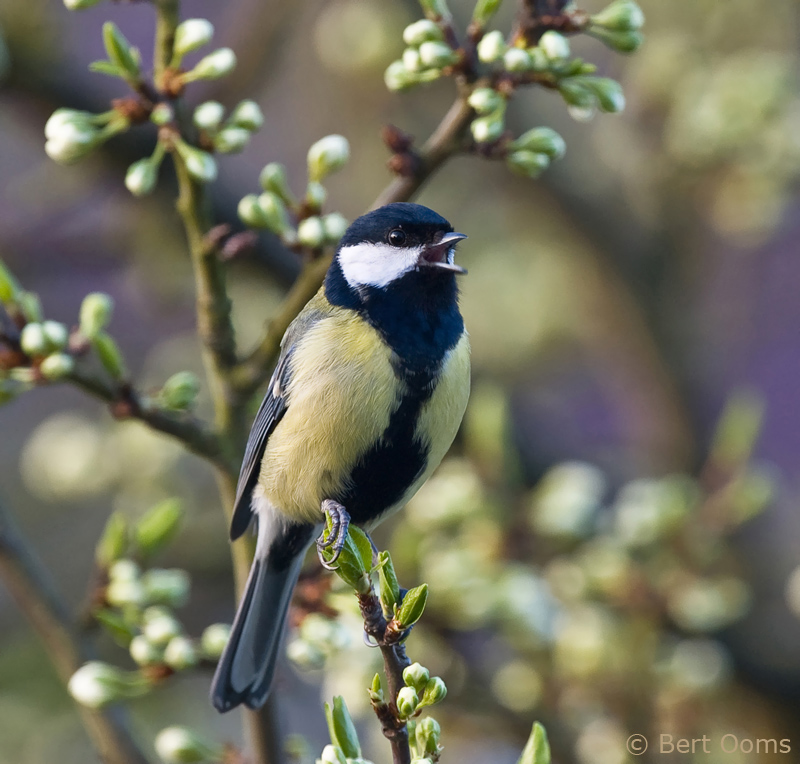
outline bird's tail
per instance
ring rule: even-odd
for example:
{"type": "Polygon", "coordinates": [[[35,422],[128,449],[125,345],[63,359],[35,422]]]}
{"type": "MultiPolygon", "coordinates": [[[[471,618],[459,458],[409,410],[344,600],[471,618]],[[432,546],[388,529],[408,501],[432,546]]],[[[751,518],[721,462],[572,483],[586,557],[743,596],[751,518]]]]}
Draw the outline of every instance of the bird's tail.
{"type": "Polygon", "coordinates": [[[211,701],[218,711],[225,712],[243,703],[255,710],[263,705],[269,693],[274,673],[291,596],[299,575],[305,552],[313,535],[314,526],[289,524],[271,507],[260,507],[258,514],[258,541],[255,555],[246,586],[235,617],[229,641],[218,664],[211,686],[211,701]]]}

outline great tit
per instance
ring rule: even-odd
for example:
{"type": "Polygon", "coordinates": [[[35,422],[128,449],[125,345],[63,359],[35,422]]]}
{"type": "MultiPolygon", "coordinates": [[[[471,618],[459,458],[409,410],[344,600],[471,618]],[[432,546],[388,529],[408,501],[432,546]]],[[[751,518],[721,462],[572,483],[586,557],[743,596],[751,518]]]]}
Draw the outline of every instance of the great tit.
{"type": "Polygon", "coordinates": [[[212,704],[223,713],[242,703],[254,709],[264,704],[272,681],[289,604],[306,551],[323,526],[324,511],[338,510],[331,520],[341,546],[349,520],[368,531],[411,498],[439,464],[454,439],[466,407],[470,384],[470,344],[459,309],[456,276],[466,271],[454,263],[455,245],[465,237],[434,211],[417,204],[397,203],[378,208],[357,219],[344,234],[321,288],[292,323],[281,342],[281,354],[249,436],[239,480],[230,533],[232,540],[243,534],[255,516],[258,527],[255,557],[226,648],[219,662],[211,689],[212,704]]]}

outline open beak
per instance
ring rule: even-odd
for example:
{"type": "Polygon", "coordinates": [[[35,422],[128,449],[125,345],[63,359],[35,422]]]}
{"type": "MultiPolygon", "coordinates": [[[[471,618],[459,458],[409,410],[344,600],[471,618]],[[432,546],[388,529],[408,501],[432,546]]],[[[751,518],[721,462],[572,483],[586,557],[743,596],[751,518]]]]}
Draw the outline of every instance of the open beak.
{"type": "Polygon", "coordinates": [[[445,234],[440,241],[423,249],[418,262],[418,266],[432,267],[457,274],[466,274],[467,270],[453,262],[455,250],[455,245],[460,241],[467,238],[465,234],[453,232],[445,234]]]}

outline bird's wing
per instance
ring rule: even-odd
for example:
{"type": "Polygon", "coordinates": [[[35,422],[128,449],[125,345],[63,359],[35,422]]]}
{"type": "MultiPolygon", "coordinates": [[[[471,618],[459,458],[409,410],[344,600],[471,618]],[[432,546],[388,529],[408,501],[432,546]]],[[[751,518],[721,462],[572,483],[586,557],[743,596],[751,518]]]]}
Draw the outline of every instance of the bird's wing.
{"type": "Polygon", "coordinates": [[[290,361],[294,345],[284,351],[272,376],[268,388],[250,432],[240,473],[231,524],[230,535],[231,540],[235,540],[245,532],[252,519],[251,496],[258,479],[261,461],[269,437],[287,409],[286,391],[290,378],[290,361]]]}

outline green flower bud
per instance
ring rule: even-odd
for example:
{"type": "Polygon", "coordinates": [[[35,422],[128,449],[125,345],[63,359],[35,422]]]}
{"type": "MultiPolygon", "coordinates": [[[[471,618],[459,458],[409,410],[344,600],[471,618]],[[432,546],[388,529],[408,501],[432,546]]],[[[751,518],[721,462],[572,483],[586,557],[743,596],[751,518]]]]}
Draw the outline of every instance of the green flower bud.
{"type": "Polygon", "coordinates": [[[508,48],[503,33],[497,30],[485,34],[476,47],[479,60],[485,63],[492,63],[502,59],[508,48]]]}
{"type": "Polygon", "coordinates": [[[196,180],[202,183],[208,183],[216,180],[217,174],[217,166],[213,157],[208,153],[200,149],[190,146],[181,140],[176,140],[174,144],[179,154],[183,160],[190,175],[196,180]]]}
{"type": "Polygon", "coordinates": [[[218,623],[208,626],[203,632],[201,638],[201,649],[205,657],[212,660],[218,660],[221,656],[230,638],[231,628],[230,624],[218,623]]]}
{"type": "Polygon", "coordinates": [[[162,651],[146,639],[147,638],[140,634],[133,637],[129,645],[129,653],[136,664],[140,666],[148,666],[161,663],[163,656],[162,651]]]}
{"type": "Polygon", "coordinates": [[[522,72],[532,70],[532,60],[528,51],[520,48],[512,47],[507,50],[503,57],[504,68],[510,72],[522,72]]]}
{"type": "Polygon", "coordinates": [[[552,63],[543,49],[539,47],[534,47],[527,50],[531,58],[531,69],[534,71],[541,72],[548,71],[551,67],[552,63]]]}
{"type": "Polygon", "coordinates": [[[205,19],[188,19],[179,24],[175,32],[173,55],[179,60],[188,53],[197,49],[207,44],[212,40],[214,32],[214,28],[211,22],[205,19]]]}
{"type": "Polygon", "coordinates": [[[478,88],[471,93],[468,99],[469,105],[479,114],[484,115],[493,112],[503,105],[504,101],[503,97],[495,90],[491,88],[478,88]]]}
{"type": "Polygon", "coordinates": [[[406,67],[402,60],[397,60],[390,64],[387,68],[384,75],[384,79],[387,89],[394,92],[405,90],[419,83],[419,81],[406,67]]]}
{"type": "Polygon", "coordinates": [[[164,651],[164,662],[173,669],[178,671],[193,667],[198,663],[199,658],[194,644],[192,640],[184,636],[177,636],[170,640],[164,651]]]}
{"type": "Polygon", "coordinates": [[[69,338],[69,333],[67,327],[63,324],[59,322],[49,320],[42,323],[41,326],[46,340],[50,348],[56,350],[61,350],[66,346],[69,338]]]}
{"type": "Polygon", "coordinates": [[[503,112],[499,111],[492,114],[480,117],[472,121],[470,128],[472,135],[476,142],[481,143],[489,143],[495,141],[502,135],[504,128],[504,117],[503,112]]]}
{"type": "Polygon", "coordinates": [[[65,108],[59,108],[49,118],[45,126],[44,132],[47,139],[56,137],[66,125],[76,125],[79,127],[88,128],[92,128],[92,120],[97,116],[93,113],[65,108]]]}
{"type": "Polygon", "coordinates": [[[188,602],[191,584],[189,574],[183,569],[165,569],[153,568],[142,576],[141,581],[144,591],[145,601],[149,604],[165,605],[171,607],[182,607],[188,602]]]}
{"type": "Polygon", "coordinates": [[[336,212],[323,216],[322,222],[325,233],[325,239],[327,243],[337,244],[344,235],[349,225],[347,219],[341,213],[336,212]]]}
{"type": "Polygon", "coordinates": [[[57,381],[63,379],[68,376],[73,372],[75,365],[73,357],[65,353],[54,353],[43,360],[39,367],[42,375],[50,381],[57,381]]]}
{"type": "Polygon", "coordinates": [[[422,699],[419,706],[430,706],[440,702],[446,697],[447,691],[446,685],[440,677],[433,677],[427,682],[422,699]]]}
{"type": "Polygon", "coordinates": [[[382,686],[380,675],[376,673],[373,678],[372,684],[368,691],[371,703],[379,706],[385,702],[385,698],[382,686]]]}
{"type": "Polygon", "coordinates": [[[538,47],[544,52],[548,59],[555,61],[560,61],[570,57],[570,46],[567,38],[555,31],[549,30],[543,34],[539,42],[538,47]]]}
{"type": "Polygon", "coordinates": [[[81,10],[90,8],[102,1],[103,0],[64,0],[65,7],[69,10],[81,10]]]}
{"type": "MultiPolygon", "coordinates": [[[[127,550],[128,540],[128,526],[124,515],[119,512],[114,512],[109,516],[102,535],[96,547],[95,558],[98,565],[102,568],[107,569],[116,561],[129,563],[135,565],[129,560],[120,560],[127,550]]],[[[138,572],[132,578],[138,577],[138,572]]]]}
{"type": "Polygon", "coordinates": [[[342,168],[349,159],[349,143],[342,135],[327,135],[312,145],[308,152],[307,159],[309,179],[313,181],[320,181],[330,174],[342,168]]]}
{"type": "Polygon", "coordinates": [[[570,78],[562,80],[559,84],[559,91],[567,104],[581,108],[592,108],[596,105],[597,99],[594,92],[587,84],[586,78],[570,78]]]}
{"type": "Polygon", "coordinates": [[[221,153],[239,153],[246,147],[249,142],[251,135],[250,131],[244,128],[238,127],[224,127],[213,139],[215,149],[221,153]]]}
{"type": "Polygon", "coordinates": [[[325,704],[325,714],[332,743],[339,748],[348,759],[361,757],[360,745],[356,731],[345,702],[342,696],[334,696],[333,705],[325,704]]]}
{"type": "Polygon", "coordinates": [[[73,674],[68,683],[68,689],[73,698],[81,704],[91,708],[98,708],[118,700],[134,697],[143,693],[146,689],[146,685],[137,672],[126,672],[108,664],[97,661],[93,661],[85,664],[73,674]]]}
{"type": "Polygon", "coordinates": [[[419,49],[415,48],[407,48],[404,52],[402,58],[402,64],[407,72],[416,73],[421,71],[424,67],[420,56],[419,49]]]}
{"type": "Polygon", "coordinates": [[[269,222],[259,203],[259,198],[254,194],[249,194],[242,198],[239,203],[237,210],[238,215],[242,222],[249,227],[256,228],[268,228],[269,222]]]}
{"type": "Polygon", "coordinates": [[[211,745],[203,740],[187,727],[173,726],[161,730],[156,737],[154,744],[157,754],[165,764],[197,764],[220,761],[223,755],[222,747],[211,745]]]}
{"type": "Polygon", "coordinates": [[[406,719],[414,714],[419,704],[419,698],[417,692],[413,687],[405,686],[399,690],[396,703],[399,716],[404,719],[406,719]]]}
{"type": "Polygon", "coordinates": [[[551,760],[551,753],[545,729],[539,722],[535,722],[525,747],[517,764],[550,764],[551,760]]]}
{"type": "Polygon", "coordinates": [[[259,178],[259,183],[264,191],[270,191],[276,194],[287,204],[291,206],[295,206],[297,201],[289,186],[287,174],[284,165],[276,162],[273,162],[266,165],[261,172],[259,178]]]}
{"type": "Polygon", "coordinates": [[[415,734],[418,751],[424,754],[428,754],[432,757],[438,757],[441,750],[440,742],[441,730],[440,725],[433,718],[427,717],[418,721],[416,725],[415,734]]]}
{"type": "Polygon", "coordinates": [[[634,0],[616,0],[597,14],[590,16],[590,25],[599,26],[614,31],[630,32],[641,29],[645,21],[644,13],[634,0]]]}
{"type": "Polygon", "coordinates": [[[244,100],[237,105],[229,118],[229,122],[233,125],[244,128],[252,132],[261,128],[264,123],[264,117],[260,108],[256,102],[252,100],[244,100]]]}
{"type": "Polygon", "coordinates": [[[16,279],[4,263],[0,258],[0,304],[9,304],[17,301],[22,290],[16,279]]]}
{"type": "Polygon", "coordinates": [[[429,670],[421,665],[420,663],[416,662],[407,667],[403,671],[403,679],[406,685],[414,688],[419,693],[423,693],[430,677],[429,670]]]}
{"type": "Polygon", "coordinates": [[[139,580],[135,579],[112,579],[106,589],[105,597],[107,602],[116,607],[139,606],[145,603],[145,596],[144,589],[139,580]]]}
{"type": "Polygon", "coordinates": [[[235,69],[237,61],[236,55],[232,49],[228,48],[221,48],[206,56],[199,61],[193,69],[183,75],[183,81],[187,83],[199,80],[208,80],[219,79],[228,75],[235,69]]]}
{"type": "Polygon", "coordinates": [[[209,131],[216,131],[221,124],[224,117],[225,109],[221,103],[214,101],[208,101],[201,104],[194,110],[193,117],[193,121],[198,129],[209,131]]]}
{"type": "Polygon", "coordinates": [[[587,77],[584,81],[590,89],[594,92],[601,110],[608,113],[618,113],[624,110],[625,106],[625,97],[622,87],[619,82],[609,78],[597,77],[587,77]]]}
{"type": "Polygon", "coordinates": [[[586,33],[603,42],[607,47],[618,52],[625,53],[633,53],[640,47],[644,40],[643,35],[637,31],[614,31],[598,26],[591,26],[587,28],[586,33]]]}
{"type": "Polygon", "coordinates": [[[28,323],[22,330],[20,336],[20,344],[23,350],[28,356],[35,357],[45,355],[49,349],[49,345],[42,324],[36,323],[28,323]]]}
{"type": "Polygon", "coordinates": [[[383,608],[386,613],[393,613],[396,606],[400,605],[400,589],[390,555],[387,551],[382,551],[379,555],[379,566],[378,564],[380,597],[383,608]]]}
{"type": "Polygon", "coordinates": [[[103,43],[110,61],[122,72],[126,79],[137,80],[140,76],[139,52],[132,46],[113,22],[105,22],[103,26],[103,43]]]}
{"type": "Polygon", "coordinates": [[[158,176],[158,169],[159,165],[154,163],[151,158],[145,158],[137,161],[130,165],[126,173],[125,182],[126,188],[135,196],[141,196],[149,194],[154,190],[157,184],[158,176]]]}
{"type": "Polygon", "coordinates": [[[413,588],[408,591],[403,599],[402,603],[396,610],[394,617],[403,629],[411,627],[421,618],[427,601],[428,591],[428,585],[424,583],[419,586],[413,588]]]}
{"type": "Polygon", "coordinates": [[[146,610],[144,614],[144,624],[142,630],[145,637],[153,644],[157,646],[164,646],[168,643],[175,637],[180,635],[182,631],[181,625],[177,620],[168,610],[158,607],[151,607],[146,610]]]}
{"type": "Polygon", "coordinates": [[[443,42],[433,41],[422,42],[419,48],[420,61],[423,66],[429,68],[442,68],[457,63],[459,59],[458,55],[450,46],[443,42]]]}
{"type": "Polygon", "coordinates": [[[548,155],[525,150],[513,152],[506,157],[506,162],[510,169],[516,173],[527,177],[534,178],[538,177],[550,164],[550,158],[548,155]]]}
{"type": "Polygon", "coordinates": [[[423,19],[408,25],[403,32],[403,39],[407,46],[418,46],[424,42],[429,41],[440,41],[444,39],[444,33],[438,24],[428,19],[423,19]]]}
{"type": "Polygon", "coordinates": [[[159,103],[154,108],[150,116],[150,120],[154,125],[162,126],[171,123],[175,118],[174,110],[169,103],[159,103]]]}
{"type": "Polygon", "coordinates": [[[527,131],[508,145],[511,150],[524,150],[547,155],[553,160],[562,158],[566,151],[566,145],[563,139],[556,131],[546,127],[537,127],[527,131]]]}
{"type": "Polygon", "coordinates": [[[111,322],[114,306],[114,301],[110,296],[104,293],[95,292],[86,296],[82,302],[80,310],[80,330],[87,338],[92,339],[111,322]]]}
{"type": "Polygon", "coordinates": [[[200,391],[200,381],[195,373],[187,371],[182,371],[173,375],[165,382],[158,395],[159,402],[163,407],[178,411],[188,410],[193,406],[200,391]]]}
{"type": "Polygon", "coordinates": [[[75,162],[82,158],[92,151],[101,141],[100,133],[92,126],[70,122],[66,122],[56,131],[51,130],[52,136],[46,141],[45,150],[49,157],[58,163],[67,165],[75,162]]]}
{"type": "Polygon", "coordinates": [[[474,9],[472,17],[473,22],[483,28],[497,11],[502,1],[503,0],[478,0],[474,9]]]}
{"type": "Polygon", "coordinates": [[[326,745],[323,749],[320,760],[318,760],[319,764],[348,764],[343,752],[336,746],[332,745],[326,745]]]}
{"type": "Polygon", "coordinates": [[[319,210],[324,205],[327,198],[327,191],[321,183],[314,181],[309,181],[306,191],[305,198],[306,204],[313,210],[319,210]]]}
{"type": "Polygon", "coordinates": [[[292,229],[286,208],[282,200],[274,193],[267,191],[257,197],[258,203],[265,220],[267,228],[279,235],[284,235],[292,229]]]}
{"type": "Polygon", "coordinates": [[[111,581],[131,581],[138,580],[141,573],[139,565],[132,560],[128,559],[119,559],[112,564],[109,569],[109,577],[111,581]]]}
{"type": "Polygon", "coordinates": [[[302,244],[311,248],[318,248],[325,242],[325,230],[322,222],[319,217],[314,216],[305,219],[299,223],[297,231],[298,239],[302,244]]]}
{"type": "Polygon", "coordinates": [[[106,371],[114,378],[119,380],[124,379],[129,375],[121,352],[115,340],[105,332],[99,331],[92,340],[93,347],[106,371]]]}

